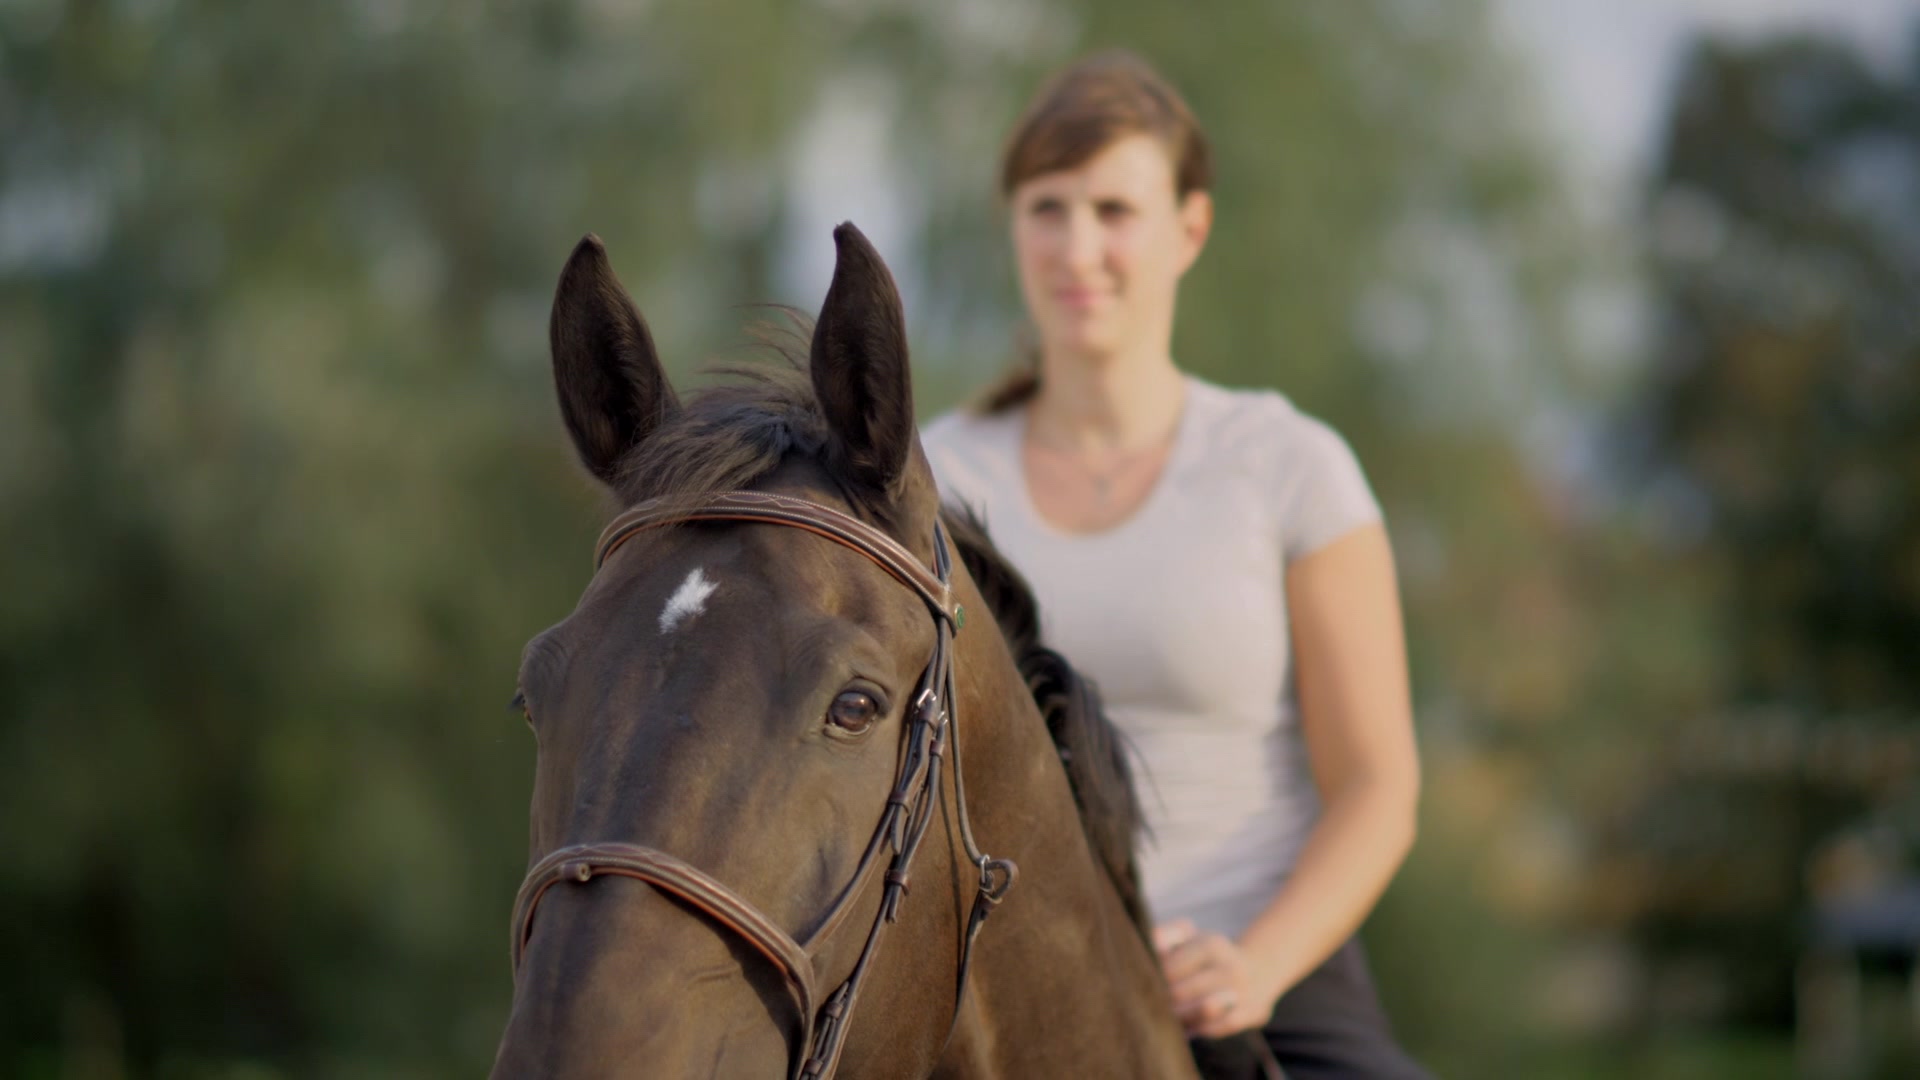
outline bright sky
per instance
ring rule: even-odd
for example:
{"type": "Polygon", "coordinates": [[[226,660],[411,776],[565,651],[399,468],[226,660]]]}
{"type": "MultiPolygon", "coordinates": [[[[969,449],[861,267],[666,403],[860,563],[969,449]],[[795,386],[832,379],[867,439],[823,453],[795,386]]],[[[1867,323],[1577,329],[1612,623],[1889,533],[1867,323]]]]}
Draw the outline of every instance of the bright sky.
{"type": "Polygon", "coordinates": [[[1625,192],[1649,161],[1671,81],[1691,34],[1704,30],[1735,36],[1758,36],[1802,30],[1846,37],[1862,45],[1873,59],[1891,67],[1908,62],[1920,23],[1920,0],[1494,0],[1500,22],[1530,62],[1545,96],[1545,121],[1590,196],[1606,207],[1619,207],[1625,192]]]}
{"type": "MultiPolygon", "coordinates": [[[[1531,67],[1541,93],[1541,123],[1562,156],[1581,202],[1604,221],[1634,214],[1636,197],[1656,149],[1671,87],[1691,38],[1702,32],[1738,39],[1802,32],[1840,37],[1861,46],[1871,61],[1891,69],[1919,62],[1920,0],[1493,0],[1500,25],[1531,67]]],[[[1591,417],[1581,418],[1550,410],[1536,410],[1526,432],[1539,460],[1564,485],[1590,496],[1606,487],[1598,481],[1601,460],[1593,455],[1599,435],[1591,417]]],[[[1602,297],[1613,302],[1596,309],[1608,317],[1598,329],[1605,351],[1628,359],[1636,354],[1632,343],[1644,313],[1639,296],[1630,291],[1602,297]]]]}

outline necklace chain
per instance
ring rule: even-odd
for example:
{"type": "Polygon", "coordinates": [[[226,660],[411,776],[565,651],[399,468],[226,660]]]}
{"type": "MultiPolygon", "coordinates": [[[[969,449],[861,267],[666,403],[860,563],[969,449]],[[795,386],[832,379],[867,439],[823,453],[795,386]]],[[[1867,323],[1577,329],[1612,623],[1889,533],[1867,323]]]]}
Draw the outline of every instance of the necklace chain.
{"type": "Polygon", "coordinates": [[[1151,457],[1167,450],[1173,439],[1173,432],[1137,449],[1114,453],[1112,462],[1104,468],[1096,468],[1089,464],[1084,453],[1041,444],[1035,444],[1044,454],[1067,463],[1090,482],[1096,500],[1103,508],[1111,503],[1116,480],[1134,466],[1151,457]]]}

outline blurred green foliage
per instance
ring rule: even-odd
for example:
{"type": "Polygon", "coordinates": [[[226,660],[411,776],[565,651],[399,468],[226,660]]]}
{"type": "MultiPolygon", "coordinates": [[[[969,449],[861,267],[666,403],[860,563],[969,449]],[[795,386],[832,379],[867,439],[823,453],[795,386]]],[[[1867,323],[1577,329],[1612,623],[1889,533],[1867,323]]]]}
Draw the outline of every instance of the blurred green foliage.
{"type": "MultiPolygon", "coordinates": [[[[1920,307],[1920,67],[1886,71],[1839,43],[1801,39],[1742,47],[1703,43],[1683,68],[1645,206],[1647,271],[1658,299],[1650,365],[1622,411],[1620,447],[1644,493],[1633,507],[1661,560],[1695,569],[1713,650],[1702,658],[1721,718],[1699,718],[1658,740],[1665,753],[1616,796],[1616,811],[1594,831],[1640,885],[1626,916],[1654,973],[1690,970],[1722,999],[1716,1012],[1754,1024],[1790,1026],[1809,1003],[1795,1000],[1795,976],[1811,940],[1809,912],[1836,902],[1887,894],[1915,872],[1920,836],[1920,307]]],[[[1910,1021],[1898,1074],[1920,1067],[1920,1029],[1910,1021]]],[[[1903,949],[1920,947],[1918,928],[1903,949]]]]}
{"type": "MultiPolygon", "coordinates": [[[[1220,224],[1184,294],[1176,356],[1225,383],[1278,386],[1350,435],[1386,505],[1402,561],[1430,790],[1422,846],[1368,932],[1375,963],[1405,1040],[1447,1075],[1775,1075],[1785,1069],[1781,1018],[1761,1016],[1760,1034],[1664,1033],[1659,1015],[1642,1016],[1631,1047],[1565,1052],[1570,1041],[1618,1036],[1599,986],[1645,990],[1619,952],[1650,908],[1631,866],[1651,840],[1619,825],[1627,807],[1654,807],[1679,718],[1776,693],[1751,657],[1812,654],[1824,632],[1742,585],[1775,565],[1709,523],[1678,550],[1631,498],[1616,512],[1570,488],[1554,449],[1624,389],[1576,318],[1621,252],[1579,224],[1524,113],[1528,91],[1477,5],[1286,4],[1203,18],[1182,7],[1115,0],[951,5],[904,0],[246,4],[226,0],[0,1],[0,823],[0,1073],[37,1077],[471,1076],[489,1063],[510,994],[504,923],[523,865],[531,741],[506,705],[520,643],[571,608],[605,506],[570,457],[550,395],[543,331],[554,274],[580,233],[599,232],[678,376],[738,349],[748,301],[817,304],[836,214],[868,224],[905,284],[922,413],[946,409],[1008,362],[1019,324],[994,179],[999,138],[1046,69],[1092,45],[1139,47],[1185,89],[1218,147],[1220,224]],[[877,123],[882,159],[858,136],[877,123]]],[[[1893,464],[1852,484],[1900,525],[1794,573],[1822,581],[1912,540],[1911,422],[1897,444],[1829,437],[1844,460],[1893,464]]],[[[1682,379],[1630,386],[1622,429],[1661,431],[1648,453],[1710,491],[1680,400],[1744,403],[1682,379]]],[[[1911,327],[1906,270],[1848,281],[1868,323],[1911,327]]],[[[1869,357],[1847,343],[1826,350],[1911,388],[1911,339],[1889,330],[1869,357]]],[[[1711,291],[1689,262],[1656,262],[1656,283],[1680,299],[1711,291]]],[[[1726,103],[1696,91],[1680,131],[1717,131],[1726,103]]],[[[1763,140],[1735,179],[1776,168],[1763,140]]],[[[1893,652],[1860,668],[1891,687],[1893,652]]],[[[1877,702],[1912,709],[1912,681],[1877,702]]],[[[1912,152],[1911,119],[1885,133],[1912,152]]],[[[1885,563],[1910,583],[1920,558],[1885,563]]]]}

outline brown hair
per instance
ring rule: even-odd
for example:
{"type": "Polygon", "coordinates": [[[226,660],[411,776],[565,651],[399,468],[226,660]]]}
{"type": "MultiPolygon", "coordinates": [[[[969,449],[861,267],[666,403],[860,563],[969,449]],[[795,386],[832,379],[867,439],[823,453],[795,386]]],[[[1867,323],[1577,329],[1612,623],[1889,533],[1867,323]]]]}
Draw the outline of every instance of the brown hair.
{"type": "MultiPolygon", "coordinates": [[[[1176,197],[1211,189],[1213,178],[1210,146],[1196,118],[1177,90],[1146,61],[1130,51],[1114,49],[1090,54],[1061,69],[1040,88],[1017,122],[1003,150],[1000,173],[1000,194],[1007,199],[1024,182],[1045,174],[1080,167],[1118,139],[1143,133],[1159,140],[1173,162],[1176,197]]],[[[1027,348],[1025,360],[982,394],[975,408],[986,414],[1003,412],[1031,399],[1039,389],[1037,349],[1027,348]]]]}
{"type": "Polygon", "coordinates": [[[1172,85],[1143,59],[1125,50],[1107,50],[1084,57],[1055,74],[1028,104],[1004,148],[1000,177],[1001,194],[1008,197],[1021,184],[1037,176],[1082,165],[1119,138],[1145,133],[1161,140],[1175,166],[1176,195],[1182,198],[1195,191],[1208,190],[1213,182],[1209,143],[1189,107],[1172,85]]]}

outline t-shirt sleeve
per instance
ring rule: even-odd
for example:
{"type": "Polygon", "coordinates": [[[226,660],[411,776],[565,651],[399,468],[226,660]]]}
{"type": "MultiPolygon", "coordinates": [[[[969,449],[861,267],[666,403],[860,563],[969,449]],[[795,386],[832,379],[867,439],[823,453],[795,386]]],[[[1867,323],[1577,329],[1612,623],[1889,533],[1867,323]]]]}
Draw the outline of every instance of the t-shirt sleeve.
{"type": "Polygon", "coordinates": [[[1325,422],[1293,411],[1283,429],[1281,470],[1286,479],[1281,485],[1279,511],[1284,558],[1287,564],[1314,552],[1356,528],[1382,521],[1381,509],[1348,442],[1325,422]]]}

